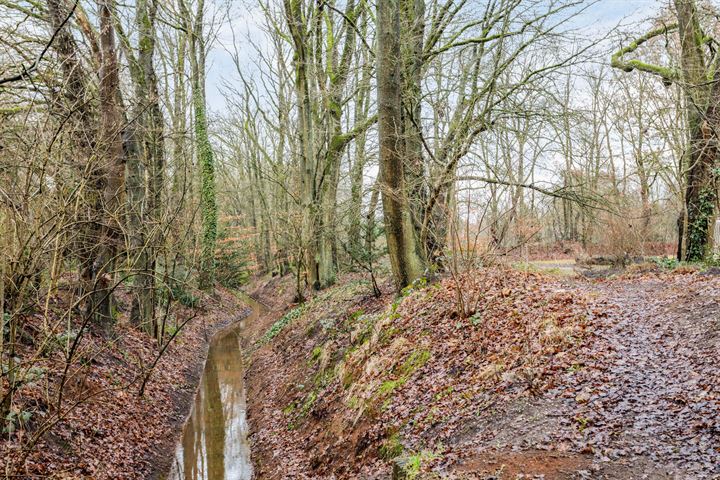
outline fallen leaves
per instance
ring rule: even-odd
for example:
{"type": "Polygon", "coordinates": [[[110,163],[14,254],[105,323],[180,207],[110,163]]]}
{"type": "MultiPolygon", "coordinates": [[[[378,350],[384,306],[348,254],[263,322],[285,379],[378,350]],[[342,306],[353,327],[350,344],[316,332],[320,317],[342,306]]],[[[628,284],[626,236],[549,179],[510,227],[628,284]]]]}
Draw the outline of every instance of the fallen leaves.
{"type": "MultiPolygon", "coordinates": [[[[324,385],[312,387],[315,369],[298,369],[299,357],[308,358],[313,348],[325,344],[329,339],[321,334],[308,343],[304,335],[318,330],[313,325],[329,311],[354,312],[360,307],[352,305],[359,299],[344,299],[341,307],[334,306],[335,299],[329,296],[323,312],[310,312],[288,331],[276,337],[271,360],[266,352],[259,352],[264,371],[277,372],[278,385],[272,385],[273,396],[249,400],[262,404],[250,410],[264,474],[293,471],[308,476],[338,475],[342,478],[356,478],[360,471],[367,474],[383,470],[387,465],[378,459],[378,451],[388,432],[398,432],[406,449],[421,451],[439,442],[449,443],[471,422],[488,415],[496,399],[537,395],[551,385],[551,377],[571,366],[575,355],[560,355],[573,350],[584,335],[588,305],[583,295],[564,290],[544,276],[488,268],[459,278],[459,286],[450,278],[409,294],[400,304],[390,305],[374,315],[369,336],[364,336],[353,323],[333,333],[333,344],[337,349],[334,359],[342,359],[338,369],[349,382],[336,378],[324,385]],[[290,403],[303,404],[309,389],[317,396],[317,409],[322,409],[322,419],[302,418],[290,408],[283,422],[271,415],[269,404],[275,402],[279,411],[290,403]],[[334,445],[341,433],[354,452],[352,463],[341,445],[311,460],[304,452],[308,445],[334,445]],[[456,288],[461,288],[468,298],[477,298],[473,315],[468,318],[456,317],[456,288]],[[307,350],[303,355],[296,355],[298,344],[307,350]],[[270,462],[264,452],[274,452],[270,462]],[[289,399],[287,391],[295,392],[289,399]]],[[[335,325],[342,325],[342,314],[335,318],[335,325]]]]}
{"type": "Polygon", "coordinates": [[[650,462],[644,468],[657,474],[671,472],[680,478],[712,478],[720,473],[720,432],[711,425],[720,417],[720,371],[715,360],[720,354],[720,343],[715,333],[717,326],[719,279],[681,271],[682,275],[659,274],[636,275],[602,283],[580,286],[585,291],[592,289],[597,295],[593,325],[596,334],[592,342],[582,347],[586,365],[569,375],[564,382],[566,390],[575,394],[578,401],[576,417],[582,418],[585,426],[574,444],[581,450],[593,449],[598,460],[611,463],[624,458],[626,463],[650,462]]]}
{"type": "Polygon", "coordinates": [[[375,478],[389,472],[389,463],[377,453],[391,436],[407,452],[419,452],[442,445],[445,453],[424,466],[446,472],[478,453],[513,451],[496,457],[523,461],[523,451],[556,451],[576,457],[579,478],[590,478],[608,469],[608,478],[638,478],[645,474],[672,474],[684,478],[711,478],[720,466],[720,368],[716,365],[720,354],[720,280],[695,273],[676,275],[648,272],[614,280],[563,280],[505,270],[488,269],[469,273],[456,284],[450,278],[414,292],[393,308],[389,296],[367,308],[366,299],[328,296],[324,308],[303,318],[256,359],[251,375],[270,371],[271,378],[263,378],[251,409],[255,446],[264,475],[292,473],[299,478],[375,478]],[[318,383],[318,364],[306,362],[315,347],[325,345],[332,338],[333,353],[324,371],[332,370],[334,361],[340,374],[318,383]],[[312,393],[317,399],[307,418],[281,411],[292,401],[301,404],[312,393]],[[478,302],[467,319],[456,315],[457,288],[478,302]],[[428,350],[427,360],[414,369],[402,369],[415,354],[428,350]],[[317,320],[334,316],[334,331],[318,330],[317,320]],[[351,322],[348,314],[363,308],[370,314],[361,317],[370,324],[351,322]],[[323,415],[311,415],[314,408],[323,415]]]}
{"type": "MultiPolygon", "coordinates": [[[[0,469],[22,477],[45,476],[62,479],[144,479],[169,467],[175,441],[193,397],[198,374],[203,363],[207,335],[238,318],[244,308],[230,292],[221,289],[218,300],[210,300],[202,318],[190,323],[168,350],[157,366],[143,398],[137,396],[138,385],[135,381],[142,372],[142,365],[149,365],[157,353],[154,340],[122,321],[118,324],[111,339],[89,331],[83,340],[78,357],[84,359],[81,365],[76,365],[65,390],[64,410],[74,403],[79,403],[66,413],[65,417],[42,437],[23,464],[19,464],[24,443],[34,431],[0,439],[0,469]]],[[[56,399],[55,390],[64,365],[62,351],[56,352],[37,361],[45,369],[47,382],[38,382],[22,390],[15,398],[16,404],[36,418],[48,418],[56,413],[54,406],[46,403],[46,393],[56,399]]],[[[29,361],[34,350],[28,347],[19,354],[23,361],[29,361]]]]}

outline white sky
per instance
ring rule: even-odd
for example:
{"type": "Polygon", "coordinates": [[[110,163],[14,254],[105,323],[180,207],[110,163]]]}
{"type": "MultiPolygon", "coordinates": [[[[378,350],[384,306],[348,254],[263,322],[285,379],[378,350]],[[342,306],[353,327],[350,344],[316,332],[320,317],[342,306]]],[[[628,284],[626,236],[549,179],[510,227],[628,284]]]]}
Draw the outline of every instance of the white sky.
{"type": "MultiPolygon", "coordinates": [[[[257,44],[264,44],[265,33],[258,27],[262,19],[262,14],[255,1],[243,0],[232,4],[230,18],[220,29],[217,41],[209,55],[207,82],[207,90],[208,102],[211,112],[220,113],[226,110],[226,103],[222,90],[223,82],[235,83],[239,81],[228,50],[233,50],[233,30],[235,33],[235,42],[243,60],[244,73],[250,76],[255,69],[253,62],[256,52],[247,37],[257,44]]],[[[591,6],[576,20],[578,27],[592,35],[603,35],[613,28],[626,26],[638,23],[655,16],[663,6],[667,6],[669,0],[600,0],[591,6]]]]}

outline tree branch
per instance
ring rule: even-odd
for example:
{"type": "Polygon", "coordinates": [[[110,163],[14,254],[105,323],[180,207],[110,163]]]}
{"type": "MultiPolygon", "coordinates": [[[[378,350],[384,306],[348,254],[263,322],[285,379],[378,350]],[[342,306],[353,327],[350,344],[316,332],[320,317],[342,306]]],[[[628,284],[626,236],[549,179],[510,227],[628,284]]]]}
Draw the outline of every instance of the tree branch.
{"type": "Polygon", "coordinates": [[[27,68],[23,65],[21,65],[20,72],[15,75],[3,78],[0,78],[0,85],[22,80],[27,77],[38,68],[40,62],[51,46],[58,34],[65,26],[73,15],[78,5],[79,0],[76,0],[72,8],[66,17],[52,35],[48,42],[30,67],[27,68]]]}
{"type": "Polygon", "coordinates": [[[469,175],[467,176],[461,176],[447,181],[475,181],[499,185],[514,187],[518,187],[533,190],[543,194],[554,198],[563,199],[575,202],[583,206],[591,208],[602,209],[600,206],[602,198],[593,198],[589,196],[585,196],[566,188],[562,187],[552,190],[540,187],[532,183],[525,183],[508,181],[480,176],[469,175]]]}
{"type": "Polygon", "coordinates": [[[636,59],[628,60],[624,60],[624,56],[635,51],[643,44],[655,37],[669,33],[677,29],[679,24],[674,23],[669,25],[665,25],[652,30],[616,52],[611,56],[611,66],[626,72],[631,72],[637,70],[659,76],[663,79],[663,83],[669,85],[680,78],[680,73],[677,69],[670,67],[665,67],[649,64],[636,59]]]}

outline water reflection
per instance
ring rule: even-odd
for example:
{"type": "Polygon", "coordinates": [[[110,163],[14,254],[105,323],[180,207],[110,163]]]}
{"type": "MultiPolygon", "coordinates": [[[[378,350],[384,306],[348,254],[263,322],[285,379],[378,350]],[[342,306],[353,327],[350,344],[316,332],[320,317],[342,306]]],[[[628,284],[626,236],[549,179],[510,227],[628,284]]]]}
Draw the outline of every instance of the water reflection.
{"type": "MultiPolygon", "coordinates": [[[[184,428],[183,437],[175,453],[175,460],[169,476],[170,480],[251,480],[252,471],[246,414],[246,402],[243,378],[244,373],[240,345],[240,335],[242,324],[234,330],[214,340],[210,347],[204,371],[191,413],[184,428]]],[[[262,306],[248,299],[247,303],[251,303],[254,312],[242,323],[254,320],[263,313],[262,306]]]]}

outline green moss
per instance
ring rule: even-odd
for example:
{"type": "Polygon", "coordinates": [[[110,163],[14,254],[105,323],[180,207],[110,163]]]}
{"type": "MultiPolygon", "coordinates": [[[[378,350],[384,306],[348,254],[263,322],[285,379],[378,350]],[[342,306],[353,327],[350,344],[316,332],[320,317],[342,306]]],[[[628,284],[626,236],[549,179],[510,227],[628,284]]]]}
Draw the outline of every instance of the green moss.
{"type": "Polygon", "coordinates": [[[386,439],[381,445],[379,449],[379,453],[380,457],[386,460],[391,460],[403,454],[404,448],[400,440],[399,433],[395,432],[386,439]]]}
{"type": "Polygon", "coordinates": [[[361,343],[363,344],[353,344],[348,348],[345,351],[343,355],[343,360],[348,361],[352,356],[355,351],[362,346],[365,342],[361,343]]]}
{"type": "Polygon", "coordinates": [[[317,362],[323,352],[323,348],[320,346],[314,348],[311,354],[311,361],[313,362],[317,362]]]}
{"type": "MultiPolygon", "coordinates": [[[[412,352],[408,358],[400,366],[396,368],[398,378],[386,381],[381,384],[377,392],[378,398],[387,400],[394,391],[406,383],[412,374],[427,363],[431,356],[431,352],[427,350],[417,350],[412,352]]],[[[385,403],[382,408],[386,408],[390,405],[385,403]]]]}
{"type": "Polygon", "coordinates": [[[431,352],[427,350],[415,350],[402,365],[399,370],[402,376],[409,376],[415,371],[425,365],[431,356],[431,352]]]}
{"type": "Polygon", "coordinates": [[[399,329],[391,325],[382,331],[380,337],[380,345],[388,345],[391,341],[400,331],[399,329]]]}
{"type": "Polygon", "coordinates": [[[402,302],[402,299],[396,299],[391,305],[390,311],[390,315],[389,316],[391,320],[394,320],[401,317],[401,316],[397,311],[402,302]]]}
{"type": "Polygon", "coordinates": [[[626,72],[631,72],[636,69],[642,71],[660,76],[667,82],[671,82],[680,78],[680,72],[675,68],[670,68],[646,63],[636,59],[626,60],[623,57],[627,54],[635,52],[640,46],[653,38],[666,34],[678,28],[678,23],[668,25],[664,25],[650,31],[614,53],[611,57],[611,66],[626,72]]]}
{"type": "Polygon", "coordinates": [[[438,401],[449,396],[450,395],[454,392],[454,387],[452,386],[447,387],[447,388],[440,392],[435,395],[435,400],[438,401]]]}
{"type": "Polygon", "coordinates": [[[355,380],[354,376],[352,372],[348,370],[345,374],[341,380],[344,389],[348,389],[354,382],[355,380]]]}
{"type": "Polygon", "coordinates": [[[405,478],[411,480],[418,478],[422,468],[423,464],[430,462],[440,457],[440,454],[427,450],[409,456],[404,464],[405,478]]]}
{"type": "Polygon", "coordinates": [[[403,378],[398,379],[386,381],[381,384],[378,390],[378,394],[383,398],[391,394],[394,390],[403,385],[407,380],[403,378]]]}
{"type": "MultiPolygon", "coordinates": [[[[362,324],[362,329],[354,340],[353,345],[351,349],[357,348],[357,346],[362,345],[369,341],[372,335],[373,329],[380,316],[376,315],[361,315],[352,323],[358,324],[362,324]]],[[[354,327],[358,329],[358,326],[354,327]]]]}
{"type": "Polygon", "coordinates": [[[306,416],[313,407],[318,397],[317,391],[312,391],[306,398],[301,408],[299,413],[300,417],[306,416]]]}
{"type": "Polygon", "coordinates": [[[272,340],[276,336],[292,321],[300,318],[305,311],[305,306],[300,306],[291,310],[273,324],[267,332],[263,336],[260,341],[261,344],[266,344],[272,340]]]}
{"type": "Polygon", "coordinates": [[[422,290],[426,287],[428,283],[426,277],[420,277],[412,282],[410,285],[402,289],[400,293],[401,297],[405,297],[416,291],[422,290]]]}
{"type": "Polygon", "coordinates": [[[293,402],[285,407],[282,411],[285,415],[289,415],[293,413],[295,411],[296,407],[295,403],[293,402]]]}
{"type": "Polygon", "coordinates": [[[334,370],[330,369],[322,372],[318,372],[315,376],[314,380],[314,384],[319,387],[325,387],[329,385],[333,380],[335,375],[334,370]]]}

